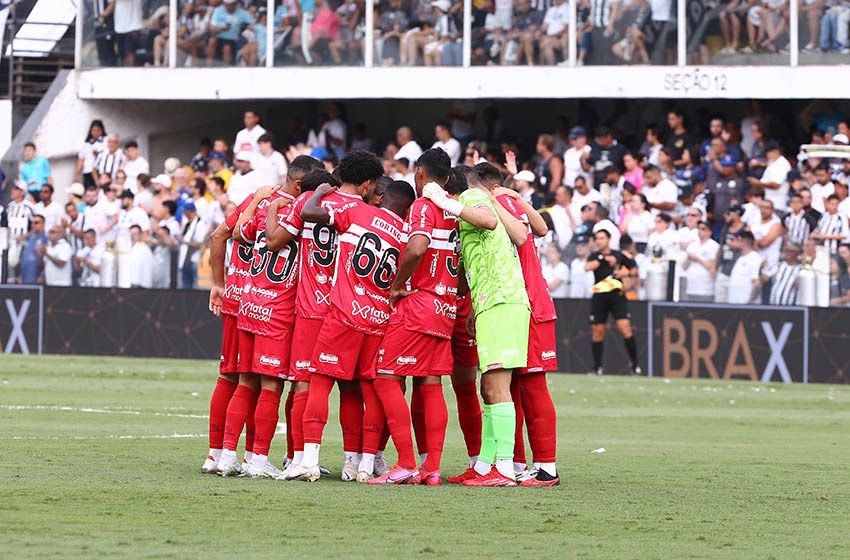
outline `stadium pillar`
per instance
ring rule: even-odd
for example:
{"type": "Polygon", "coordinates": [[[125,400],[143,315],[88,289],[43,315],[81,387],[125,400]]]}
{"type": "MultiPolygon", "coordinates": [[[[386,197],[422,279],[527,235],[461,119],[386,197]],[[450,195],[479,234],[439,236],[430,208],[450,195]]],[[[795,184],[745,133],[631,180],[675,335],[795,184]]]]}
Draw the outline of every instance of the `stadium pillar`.
{"type": "Polygon", "coordinates": [[[169,23],[168,52],[168,64],[169,68],[176,68],[177,64],[177,22],[178,4],[177,0],[169,0],[169,23]]]}
{"type": "Polygon", "coordinates": [[[467,67],[471,66],[471,39],[472,9],[472,0],[464,0],[463,11],[463,62],[463,67],[467,67]]]}
{"type": "Polygon", "coordinates": [[[687,31],[687,17],[686,0],[677,0],[677,66],[687,66],[687,39],[686,35],[687,31]]]}
{"type": "Polygon", "coordinates": [[[577,62],[577,42],[576,38],[577,28],[577,24],[576,20],[577,16],[577,5],[576,0],[569,0],[569,5],[570,19],[568,24],[569,28],[568,32],[571,39],[568,45],[568,63],[569,67],[575,67],[577,62]]]}
{"type": "Polygon", "coordinates": [[[790,52],[790,66],[794,67],[798,66],[799,60],[799,2],[790,2],[789,25],[789,34],[790,42],[789,46],[790,52]]]}
{"type": "Polygon", "coordinates": [[[368,68],[373,66],[374,50],[374,2],[366,1],[365,24],[364,49],[363,48],[364,62],[364,66],[368,68]]]}

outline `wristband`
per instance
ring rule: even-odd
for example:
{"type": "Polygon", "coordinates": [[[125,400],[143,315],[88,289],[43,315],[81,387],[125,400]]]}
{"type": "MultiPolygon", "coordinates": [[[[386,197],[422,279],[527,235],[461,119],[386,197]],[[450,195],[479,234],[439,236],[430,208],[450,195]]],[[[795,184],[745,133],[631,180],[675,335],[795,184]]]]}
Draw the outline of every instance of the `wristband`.
{"type": "Polygon", "coordinates": [[[440,205],[442,209],[456,217],[460,217],[460,215],[465,206],[463,203],[458,200],[448,198],[444,201],[441,201],[440,205]]]}

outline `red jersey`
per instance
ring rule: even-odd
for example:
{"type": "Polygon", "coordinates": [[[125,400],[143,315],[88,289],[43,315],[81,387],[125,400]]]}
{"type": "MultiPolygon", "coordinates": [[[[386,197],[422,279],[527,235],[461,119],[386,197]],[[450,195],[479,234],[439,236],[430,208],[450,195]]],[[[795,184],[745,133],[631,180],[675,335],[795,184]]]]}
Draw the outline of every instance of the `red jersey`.
{"type": "Polygon", "coordinates": [[[405,312],[405,325],[407,329],[451,340],[457,313],[458,259],[458,218],[443,211],[428,199],[418,198],[411,207],[409,218],[410,231],[409,236],[422,235],[428,238],[429,245],[420,263],[411,276],[410,283],[411,288],[418,291],[402,299],[397,307],[405,312]]]}
{"type": "MultiPolygon", "coordinates": [[[[252,256],[252,248],[251,244],[233,241],[231,253],[225,273],[225,288],[222,300],[222,313],[234,316],[238,315],[242,289],[245,280],[248,276],[248,271],[252,256]]],[[[227,219],[225,223],[230,231],[234,229],[241,215],[251,202],[252,197],[247,197],[227,219]]]]}
{"type": "Polygon", "coordinates": [[[358,198],[332,208],[330,224],[339,233],[339,242],[337,263],[330,303],[343,313],[343,322],[351,328],[372,335],[383,335],[390,315],[389,289],[397,274],[400,255],[407,241],[408,224],[401,218],[386,209],[372,207],[358,198]]]}
{"type": "Polygon", "coordinates": [[[526,226],[528,232],[527,242],[517,249],[527,293],[531,307],[531,314],[535,322],[543,322],[555,320],[557,316],[554,305],[545,280],[542,273],[542,267],[537,251],[534,237],[531,231],[530,221],[523,207],[515,202],[513,198],[507,195],[501,195],[496,198],[504,208],[514,217],[519,220],[526,226]]]}
{"type": "MultiPolygon", "coordinates": [[[[330,225],[305,222],[301,216],[301,212],[307,201],[313,196],[314,192],[304,192],[288,209],[284,226],[291,234],[298,236],[300,259],[300,276],[298,284],[296,300],[296,313],[301,317],[315,319],[324,318],[330,309],[330,294],[335,271],[338,245],[338,236],[335,228],[330,225]]],[[[354,201],[363,200],[358,196],[336,191],[322,198],[320,204],[323,208],[330,209],[354,201]]]]}
{"type": "MultiPolygon", "coordinates": [[[[258,335],[274,339],[283,339],[294,321],[295,299],[298,274],[298,245],[294,240],[278,251],[269,251],[266,244],[265,223],[270,203],[277,198],[295,199],[290,195],[278,192],[260,202],[253,219],[242,226],[240,233],[246,241],[253,241],[252,259],[249,269],[249,276],[243,288],[238,320],[238,328],[258,335]]],[[[283,223],[283,218],[278,216],[279,223],[283,223]]]]}

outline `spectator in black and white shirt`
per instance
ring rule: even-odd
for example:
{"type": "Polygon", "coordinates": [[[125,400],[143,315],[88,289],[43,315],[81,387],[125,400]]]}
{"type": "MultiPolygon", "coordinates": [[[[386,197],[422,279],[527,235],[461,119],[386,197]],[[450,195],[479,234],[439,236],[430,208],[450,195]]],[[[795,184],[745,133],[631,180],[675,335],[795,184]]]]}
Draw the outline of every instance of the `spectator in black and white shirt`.
{"type": "Polygon", "coordinates": [[[821,218],[816,229],[812,232],[811,237],[817,240],[821,246],[825,248],[829,255],[833,256],[837,254],[838,245],[848,238],[848,225],[847,218],[838,213],[838,207],[839,201],[837,196],[833,194],[827,197],[825,204],[826,213],[821,218]]]}
{"type": "Polygon", "coordinates": [[[123,166],[125,157],[123,152],[120,147],[118,134],[110,134],[107,138],[106,149],[100,152],[94,161],[92,173],[96,185],[102,185],[102,177],[107,176],[114,180],[116,179],[118,172],[123,166]]]}
{"type": "Polygon", "coordinates": [[[786,243],[783,252],[783,260],[773,267],[765,269],[762,281],[771,280],[771,286],[770,295],[768,300],[770,305],[796,305],[799,285],[799,276],[801,269],[799,258],[801,250],[799,245],[792,243],[786,243]]]}
{"type": "Polygon", "coordinates": [[[785,238],[786,242],[802,246],[806,243],[811,233],[817,226],[817,221],[810,219],[812,217],[806,214],[803,207],[803,196],[799,193],[793,193],[790,198],[789,204],[790,212],[784,217],[783,222],[785,238]]]}

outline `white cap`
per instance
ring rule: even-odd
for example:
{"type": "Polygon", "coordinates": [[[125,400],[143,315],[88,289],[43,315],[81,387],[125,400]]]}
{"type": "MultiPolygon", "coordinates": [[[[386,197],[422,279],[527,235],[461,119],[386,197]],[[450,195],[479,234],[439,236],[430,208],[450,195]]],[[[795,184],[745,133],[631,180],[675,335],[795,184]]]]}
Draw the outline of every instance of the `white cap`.
{"type": "Polygon", "coordinates": [[[173,174],[177,169],[181,167],[181,163],[179,159],[175,157],[170,157],[165,160],[164,165],[164,169],[165,173],[169,174],[173,174]]]}
{"type": "Polygon", "coordinates": [[[845,145],[850,144],[850,140],[847,135],[843,134],[837,134],[832,137],[832,142],[835,144],[843,144],[845,145]]]}
{"type": "Polygon", "coordinates": [[[431,2],[431,6],[439,9],[444,12],[448,12],[451,7],[451,2],[448,0],[435,0],[431,2]]]}
{"type": "Polygon", "coordinates": [[[83,196],[85,192],[85,188],[82,184],[77,182],[78,183],[72,183],[70,187],[66,188],[65,192],[70,195],[74,195],[79,197],[83,196]]]}
{"type": "Polygon", "coordinates": [[[243,150],[236,154],[235,159],[236,160],[251,162],[253,161],[253,153],[249,151],[243,150]]]}
{"type": "Polygon", "coordinates": [[[528,183],[532,183],[535,181],[535,177],[534,173],[528,170],[522,170],[513,176],[514,181],[524,181],[528,183]]]}
{"type": "Polygon", "coordinates": [[[160,174],[153,178],[151,182],[159,184],[165,187],[170,189],[172,185],[172,180],[168,175],[164,174],[160,174]]]}

